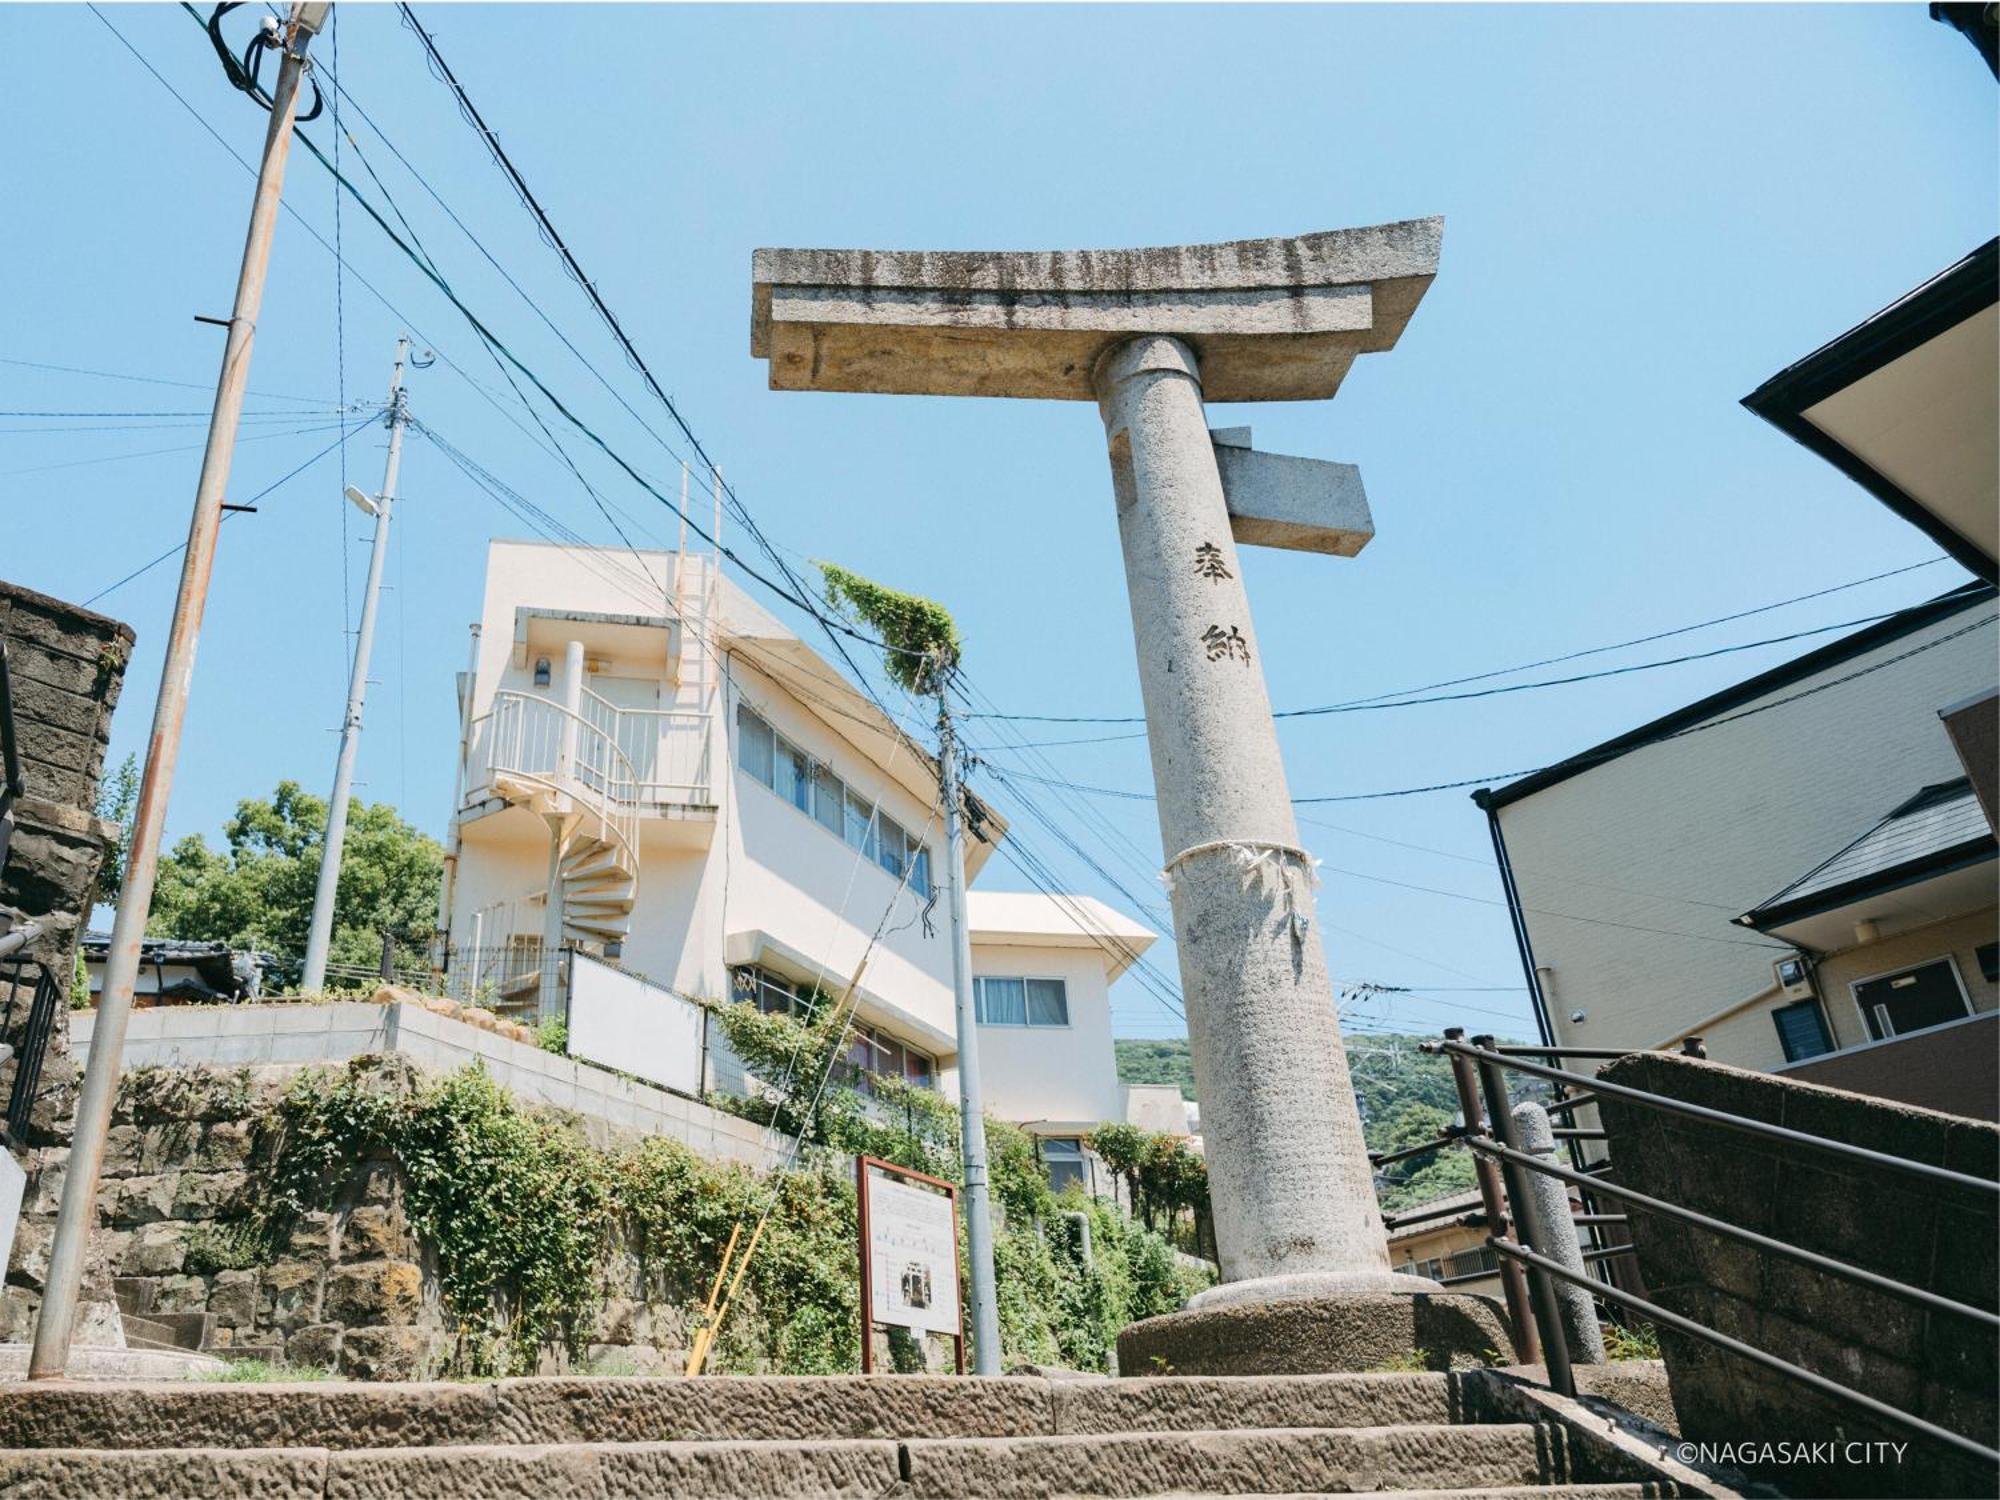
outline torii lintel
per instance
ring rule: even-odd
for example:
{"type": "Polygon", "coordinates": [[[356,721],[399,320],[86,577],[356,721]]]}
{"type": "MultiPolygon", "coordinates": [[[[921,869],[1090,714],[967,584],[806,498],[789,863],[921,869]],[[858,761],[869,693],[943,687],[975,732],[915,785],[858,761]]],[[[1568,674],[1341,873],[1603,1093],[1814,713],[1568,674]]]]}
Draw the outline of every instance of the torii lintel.
{"type": "Polygon", "coordinates": [[[1140,334],[1180,338],[1198,355],[1207,402],[1326,399],[1335,393],[1355,355],[1392,348],[1437,270],[1443,220],[1434,217],[1292,237],[1130,250],[1041,252],[914,252],[760,249],[753,256],[752,354],[768,359],[771,389],[1097,400],[1092,371],[1103,352],[1140,334]]]}

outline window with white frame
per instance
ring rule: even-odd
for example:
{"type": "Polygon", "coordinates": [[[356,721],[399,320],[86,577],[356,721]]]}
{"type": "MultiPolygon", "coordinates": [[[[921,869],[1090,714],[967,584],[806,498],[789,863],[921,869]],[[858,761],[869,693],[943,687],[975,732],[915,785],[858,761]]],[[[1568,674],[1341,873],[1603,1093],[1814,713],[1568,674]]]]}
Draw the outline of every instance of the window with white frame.
{"type": "Polygon", "coordinates": [[[745,703],[737,707],[737,757],[740,768],[753,779],[768,787],[900,882],[908,868],[910,888],[927,899],[932,892],[929,848],[825,765],[787,739],[745,703]]]}
{"type": "Polygon", "coordinates": [[[975,979],[976,1018],[979,1024],[994,1026],[1067,1027],[1069,1019],[1065,981],[1058,978],[980,976],[975,979]]]}
{"type": "Polygon", "coordinates": [[[1051,1189],[1059,1193],[1072,1184],[1085,1184],[1086,1168],[1082,1139],[1077,1137],[1043,1137],[1040,1141],[1041,1153],[1051,1189]]]}

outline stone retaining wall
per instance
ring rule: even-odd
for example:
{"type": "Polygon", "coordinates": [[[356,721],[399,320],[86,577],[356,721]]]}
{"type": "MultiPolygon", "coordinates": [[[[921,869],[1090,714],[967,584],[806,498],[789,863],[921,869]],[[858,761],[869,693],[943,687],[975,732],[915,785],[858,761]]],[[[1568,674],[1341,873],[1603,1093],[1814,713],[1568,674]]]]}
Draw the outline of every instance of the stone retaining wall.
{"type": "MultiPolygon", "coordinates": [[[[438,1374],[450,1367],[462,1333],[441,1301],[433,1255],[412,1233],[405,1213],[403,1175],[392,1160],[362,1162],[333,1208],[304,1216],[279,1252],[252,1265],[224,1269],[231,1230],[257,1199],[274,1143],[258,1127],[273,1117],[298,1066],[143,1069],[128,1074],[121,1088],[104,1164],[95,1244],[108,1262],[122,1308],[197,1348],[332,1368],[354,1379],[408,1379],[438,1374]]],[[[635,1374],[680,1367],[689,1334],[679,1289],[662,1289],[631,1249],[613,1245],[602,1270],[604,1298],[584,1353],[594,1367],[635,1374]]],[[[0,1307],[0,1342],[29,1337],[47,1261],[47,1219],[24,1226],[16,1294],[0,1307]]],[[[381,1058],[373,1086],[392,1091],[410,1088],[422,1075],[406,1058],[381,1058]]],[[[61,1152],[33,1188],[35,1213],[50,1215],[62,1192],[61,1152]]],[[[567,1367],[567,1355],[550,1349],[542,1366],[548,1374],[567,1367]]]]}
{"type": "MultiPolygon", "coordinates": [[[[785,1153],[765,1128],[701,1102],[595,1065],[543,1051],[522,1028],[482,1011],[466,1010],[447,1000],[426,1001],[405,990],[385,987],[371,1000],[312,1003],[261,1002],[231,1005],[150,1007],[133,1013],[122,1054],[125,1068],[340,1063],[364,1055],[399,1055],[433,1071],[448,1072],[477,1061],[520,1101],[576,1114],[593,1143],[602,1145],[613,1131],[669,1136],[711,1159],[737,1161],[761,1170],[777,1165],[785,1153]]],[[[78,1056],[85,1057],[94,1028],[94,1012],[78,1012],[72,1022],[78,1056]]]]}
{"type": "MultiPolygon", "coordinates": [[[[1606,1097],[1600,1103],[1616,1183],[1989,1312],[2000,1298],[2000,1198],[1606,1097]]],[[[1635,1209],[1629,1226],[1649,1296],[1669,1309],[1870,1396],[1987,1444],[1999,1425],[2000,1345],[1992,1329],[1635,1209]]],[[[1709,1443],[1875,1441],[1912,1444],[1899,1462],[1770,1467],[1757,1472],[1789,1493],[1821,1495],[1992,1495],[1993,1470],[1700,1340],[1661,1328],[1660,1340],[1684,1439],[1709,1443]]],[[[1600,1075],[1609,1081],[1991,1181],[2000,1180],[2000,1132],[1995,1125],[1662,1053],[1641,1053],[1617,1060],[1600,1075]]]]}
{"type": "MultiPolygon", "coordinates": [[[[76,942],[89,910],[105,851],[119,831],[94,814],[111,724],[135,636],[128,625],[13,584],[0,582],[0,638],[6,642],[25,793],[14,806],[15,831],[0,876],[0,905],[42,924],[42,934],[24,955],[44,964],[66,990],[74,970],[76,942]]],[[[70,1050],[67,1006],[58,1011],[26,1123],[20,1164],[28,1180],[13,1252],[0,1242],[0,1321],[17,1326],[18,1255],[37,1234],[45,1238],[53,1219],[54,1201],[40,1185],[49,1148],[71,1136],[80,1069],[70,1050]]],[[[94,1255],[85,1261],[76,1337],[83,1344],[117,1344],[120,1331],[103,1265],[94,1255]]],[[[18,1053],[28,1024],[35,976],[16,986],[11,967],[0,981],[0,1041],[18,1053]]],[[[18,1059],[0,1059],[0,1106],[11,1097],[18,1059]]]]}

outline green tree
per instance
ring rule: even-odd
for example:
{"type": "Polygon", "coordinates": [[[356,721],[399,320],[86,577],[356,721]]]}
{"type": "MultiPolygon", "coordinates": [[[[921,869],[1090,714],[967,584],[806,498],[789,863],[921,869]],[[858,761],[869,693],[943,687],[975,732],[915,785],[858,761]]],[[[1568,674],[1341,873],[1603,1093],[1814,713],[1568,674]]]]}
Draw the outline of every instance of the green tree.
{"type": "MultiPolygon", "coordinates": [[[[270,798],[243,800],[223,828],[224,848],[217,850],[198,834],[181,839],[161,861],[147,930],[155,936],[219,942],[276,953],[284,966],[296,966],[305,946],[326,826],[327,803],[285,779],[270,798]]],[[[351,803],[336,899],[330,957],[332,964],[376,968],[384,931],[397,934],[399,960],[421,962],[425,936],[433,929],[443,860],[439,843],[402,820],[391,805],[351,803]]]]}
{"type": "Polygon", "coordinates": [[[135,754],[129,754],[113,774],[100,786],[96,808],[97,816],[119,826],[118,838],[106,849],[99,871],[96,900],[115,905],[121,895],[131,840],[133,815],[136,807],[140,778],[135,754]]]}

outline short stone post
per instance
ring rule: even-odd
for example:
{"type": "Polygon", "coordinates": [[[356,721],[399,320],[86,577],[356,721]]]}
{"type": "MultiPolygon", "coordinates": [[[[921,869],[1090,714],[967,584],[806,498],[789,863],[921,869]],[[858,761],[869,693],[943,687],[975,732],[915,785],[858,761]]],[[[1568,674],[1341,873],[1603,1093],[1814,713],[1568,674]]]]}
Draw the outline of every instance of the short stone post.
{"type": "MultiPolygon", "coordinates": [[[[1562,1181],[1538,1172],[1527,1171],[1527,1201],[1519,1206],[1523,1220],[1516,1231],[1533,1250],[1582,1275],[1586,1267],[1570,1205],[1567,1186],[1562,1181]]],[[[1553,1277],[1562,1327],[1572,1364],[1601,1364],[1605,1362],[1602,1333],[1591,1294],[1583,1288],[1553,1277]]],[[[1556,1165],[1556,1142],[1548,1113],[1539,1104],[1528,1101],[1514,1105],[1512,1116],[1520,1150],[1556,1165]]]]}

